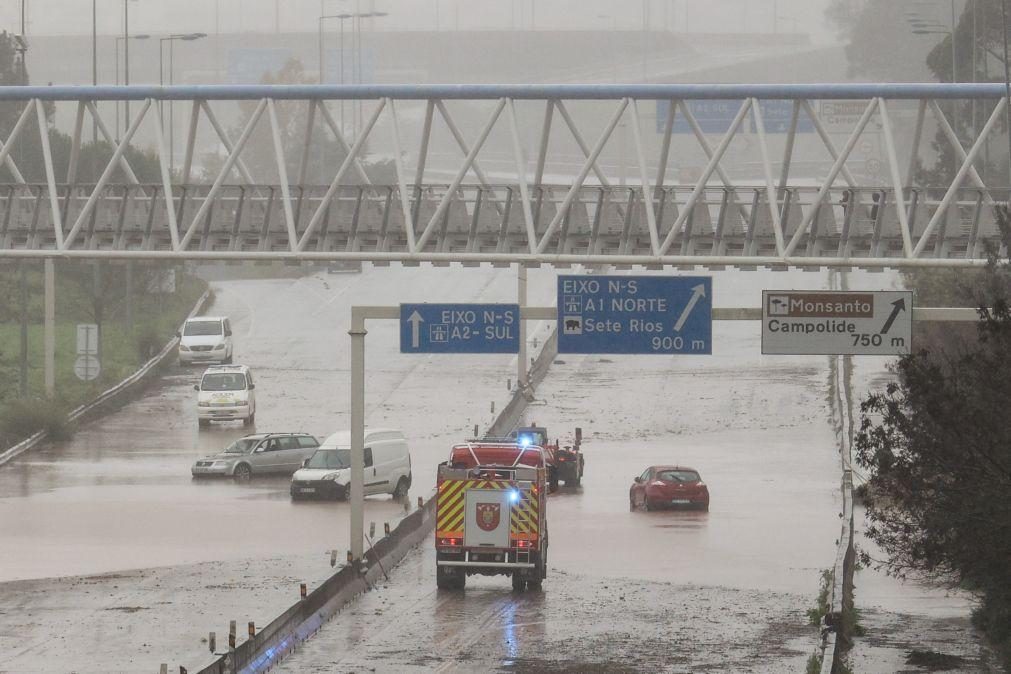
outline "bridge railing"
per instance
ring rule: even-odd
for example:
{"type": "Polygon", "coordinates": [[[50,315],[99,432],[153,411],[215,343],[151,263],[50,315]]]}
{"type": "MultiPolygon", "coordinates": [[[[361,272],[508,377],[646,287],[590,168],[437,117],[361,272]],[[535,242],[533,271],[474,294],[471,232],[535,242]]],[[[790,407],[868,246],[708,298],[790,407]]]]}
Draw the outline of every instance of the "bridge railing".
{"type": "MultiPolygon", "coordinates": [[[[540,186],[530,191],[533,240],[522,219],[519,190],[509,185],[427,185],[402,193],[398,185],[342,185],[334,194],[313,231],[308,230],[326,192],[327,186],[301,186],[290,189],[293,230],[289,231],[281,203],[283,190],[277,185],[228,185],[209,199],[210,185],[187,185],[174,188],[170,207],[178,223],[202,213],[185,248],[174,247],[162,185],[106,184],[97,193],[92,185],[57,185],[57,204],[63,221],[74,221],[92,199],[93,204],[74,242],[58,248],[47,185],[27,184],[0,187],[0,253],[109,251],[128,254],[195,252],[220,255],[281,254],[302,243],[302,253],[329,255],[393,255],[405,260],[430,255],[529,255],[540,247],[547,256],[586,256],[598,259],[635,257],[649,262],[655,248],[645,210],[654,209],[657,240],[669,238],[668,259],[707,259],[701,264],[747,266],[753,258],[772,265],[780,248],[764,187],[704,188],[686,212],[693,189],[685,187],[660,188],[584,186],[567,202],[569,186],[540,186]],[[405,209],[418,222],[431,216],[445,200],[447,204],[429,241],[419,249],[420,227],[414,230],[414,248],[405,228],[405,209]],[[548,227],[563,212],[555,232],[548,227]]],[[[836,189],[821,195],[816,188],[788,188],[777,191],[772,207],[779,215],[784,239],[799,234],[796,257],[815,262],[827,258],[847,258],[855,265],[889,264],[906,259],[906,245],[892,192],[886,188],[836,189]],[[811,226],[799,231],[806,218],[811,226]]],[[[990,245],[1000,251],[1001,241],[993,210],[981,189],[967,188],[956,192],[938,228],[924,237],[927,225],[943,204],[930,190],[908,189],[902,195],[909,208],[911,242],[925,241],[924,259],[978,261],[990,245]]],[[[1006,202],[1008,189],[989,195],[1006,202]]]]}
{"type": "Polygon", "coordinates": [[[874,85],[223,86],[195,87],[4,87],[0,103],[21,106],[16,125],[0,145],[0,161],[12,184],[0,188],[4,211],[1,256],[216,257],[490,262],[812,266],[980,265],[989,244],[999,245],[994,209],[1008,199],[1008,186],[988,185],[979,166],[990,139],[1002,128],[1007,101],[1000,85],[874,85]],[[90,185],[79,181],[85,124],[89,116],[115,151],[90,185]],[[925,128],[956,158],[939,185],[916,184],[925,128]],[[52,105],[71,106],[74,114],[65,176],[59,175],[51,141],[52,105]],[[966,101],[978,102],[987,120],[979,129],[952,126],[950,108],[966,101]],[[103,106],[136,101],[123,137],[108,131],[103,106]],[[132,165],[126,149],[143,142],[152,143],[158,176],[132,165]],[[180,101],[187,104],[178,166],[172,118],[164,108],[180,101]],[[41,154],[42,176],[21,171],[26,153],[41,154]],[[460,151],[458,160],[431,149],[439,139],[460,151]],[[866,156],[868,133],[881,145],[880,159],[866,156]],[[351,100],[351,123],[330,108],[351,100]],[[201,159],[208,142],[223,149],[214,161],[201,159]],[[332,149],[319,156],[320,131],[332,149]],[[811,164],[815,148],[828,159],[811,164]],[[741,166],[755,174],[743,181],[741,166]],[[207,184],[194,184],[198,172],[207,184]]]}

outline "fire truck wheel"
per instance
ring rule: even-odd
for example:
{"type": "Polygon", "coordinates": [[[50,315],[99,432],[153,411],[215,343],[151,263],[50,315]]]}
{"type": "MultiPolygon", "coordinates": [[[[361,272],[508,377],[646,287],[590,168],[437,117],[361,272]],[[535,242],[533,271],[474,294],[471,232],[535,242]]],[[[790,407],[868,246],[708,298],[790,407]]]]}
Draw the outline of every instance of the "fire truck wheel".
{"type": "Polygon", "coordinates": [[[437,567],[437,588],[445,590],[463,589],[465,582],[465,575],[461,574],[459,576],[455,576],[443,567],[437,567]]]}
{"type": "Polygon", "coordinates": [[[526,580],[521,576],[519,572],[514,572],[512,578],[512,587],[515,592],[520,592],[524,590],[526,585],[526,580]]]}

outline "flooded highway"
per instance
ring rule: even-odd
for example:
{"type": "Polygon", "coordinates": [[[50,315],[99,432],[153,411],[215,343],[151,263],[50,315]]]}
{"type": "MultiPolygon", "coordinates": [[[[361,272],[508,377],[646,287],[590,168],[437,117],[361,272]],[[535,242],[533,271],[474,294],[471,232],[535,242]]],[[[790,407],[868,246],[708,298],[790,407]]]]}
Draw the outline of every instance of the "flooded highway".
{"type": "MultiPolygon", "coordinates": [[[[582,427],[587,470],[581,488],[563,488],[549,499],[549,573],[542,592],[512,593],[507,577],[470,577],[465,593],[437,591],[430,539],[378,584],[279,666],[285,672],[525,671],[529,672],[660,671],[801,671],[819,640],[805,613],[814,605],[820,572],[832,564],[839,530],[839,461],[831,398],[836,370],[827,356],[762,357],[757,322],[716,322],[712,357],[558,356],[526,416],[563,440],[582,427]],[[628,490],[634,476],[651,464],[684,464],[699,470],[711,493],[710,512],[629,512],[628,490]]],[[[190,463],[252,430],[230,423],[198,432],[192,386],[201,370],[172,367],[136,401],[79,431],[73,440],[27,453],[0,472],[0,671],[149,671],[165,660],[193,669],[211,660],[203,640],[211,629],[224,635],[229,620],[265,624],[295,600],[300,581],[315,587],[332,572],[329,551],[347,549],[346,503],[290,503],[284,478],[255,479],[247,484],[189,479],[190,463]]],[[[362,275],[314,275],[301,280],[215,282],[216,303],[209,313],[230,315],[236,330],[236,360],[254,368],[260,396],[256,430],[306,431],[321,437],[347,425],[347,336],[349,305],[432,299],[510,301],[516,282],[510,270],[366,269],[362,275]]],[[[370,324],[367,345],[368,423],[402,428],[410,440],[415,477],[411,498],[431,494],[436,466],[451,446],[491,420],[490,401],[504,402],[516,362],[508,356],[442,357],[400,355],[395,322],[370,324]]],[[[826,275],[729,273],[715,277],[716,306],[757,306],[761,287],[826,287],[826,275]]],[[[554,272],[531,271],[530,304],[554,304],[554,272]]],[[[386,496],[366,502],[366,522],[395,522],[404,509],[386,496]]],[[[863,650],[868,667],[896,660],[877,645],[863,650]]],[[[852,277],[851,285],[881,285],[881,277],[852,277]]],[[[942,604],[965,615],[965,599],[942,604]]],[[[888,360],[875,358],[868,371],[880,371],[888,360]]]]}
{"type": "MultiPolygon", "coordinates": [[[[200,663],[208,631],[225,632],[229,620],[267,622],[297,598],[299,581],[315,587],[331,573],[331,550],[343,561],[348,544],[348,505],[343,502],[290,502],[287,478],[255,478],[246,485],[227,480],[191,480],[190,465],[199,457],[221,450],[235,439],[252,432],[305,431],[322,438],[349,425],[348,338],[351,305],[446,299],[462,301],[515,301],[515,271],[501,269],[367,268],[360,274],[316,274],[299,279],[214,282],[215,301],[208,314],[230,316],[235,330],[235,362],[251,366],[257,385],[258,404],[256,428],[229,422],[198,431],[194,386],[203,369],[171,367],[136,400],[79,430],[71,441],[37,448],[0,469],[0,671],[156,671],[159,662],[200,663]]],[[[367,344],[367,423],[403,429],[410,438],[415,477],[411,500],[431,489],[430,476],[451,443],[492,420],[491,403],[508,400],[507,379],[515,377],[515,356],[426,357],[400,355],[396,322],[370,323],[367,344]]],[[[366,522],[395,523],[404,509],[385,496],[366,499],[366,522]]],[[[546,280],[531,299],[547,303],[553,289],[546,280]]]]}
{"type": "MultiPolygon", "coordinates": [[[[549,571],[541,593],[513,594],[507,577],[470,577],[465,592],[437,591],[430,541],[398,568],[390,582],[362,598],[350,612],[342,613],[280,666],[284,672],[422,671],[645,672],[732,671],[801,672],[818,643],[818,630],[807,623],[806,611],[814,605],[821,571],[834,560],[841,508],[837,437],[832,429],[829,399],[833,373],[826,356],[762,357],[759,326],[756,322],[716,322],[712,358],[559,356],[526,416],[564,440],[577,425],[583,427],[586,470],[581,487],[548,497],[549,571]],[[653,464],[682,464],[699,470],[711,493],[710,512],[629,512],[631,479],[653,464]]],[[[729,273],[718,278],[716,306],[758,305],[751,276],[729,273]]],[[[825,284],[825,276],[791,273],[789,280],[774,276],[770,283],[825,284]]]]}

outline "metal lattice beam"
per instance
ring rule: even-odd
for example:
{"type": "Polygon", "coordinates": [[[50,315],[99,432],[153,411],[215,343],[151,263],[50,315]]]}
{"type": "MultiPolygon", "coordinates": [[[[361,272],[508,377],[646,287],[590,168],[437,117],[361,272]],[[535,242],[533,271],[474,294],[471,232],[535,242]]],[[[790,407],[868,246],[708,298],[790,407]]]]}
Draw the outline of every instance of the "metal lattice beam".
{"type": "Polygon", "coordinates": [[[988,185],[975,165],[1007,104],[1000,84],[846,84],[840,85],[474,85],[82,87],[3,87],[0,100],[25,104],[9,138],[0,143],[0,163],[14,182],[0,186],[0,257],[340,260],[489,263],[811,267],[981,266],[990,250],[1004,251],[993,212],[1011,193],[1007,185],[988,185]],[[103,102],[140,99],[144,103],[92,186],[79,183],[78,170],[85,111],[110,141],[99,111],[103,102]],[[911,178],[928,108],[960,162],[949,184],[913,187],[911,178]],[[76,105],[67,181],[58,184],[48,130],[50,102],[76,105]],[[880,129],[889,184],[860,185],[849,167],[870,128],[880,129]],[[210,185],[190,184],[201,115],[227,152],[210,185]],[[160,105],[177,99],[191,105],[182,172],[174,174],[160,105]],[[960,138],[948,122],[938,101],[982,101],[989,119],[975,138],[960,138]],[[802,113],[832,166],[791,179],[802,113]],[[314,125],[328,127],[344,158],[324,167],[323,185],[306,183],[314,125]],[[450,183],[433,182],[430,147],[436,111],[462,155],[449,166],[450,183]],[[23,148],[32,107],[41,133],[29,150],[41,153],[45,182],[27,183],[10,153],[16,140],[23,148]],[[159,176],[140,182],[125,155],[147,128],[160,164],[159,176]],[[331,100],[369,100],[373,111],[356,135],[337,123],[325,105],[331,100]],[[366,162],[375,143],[392,145],[396,184],[373,184],[366,162]],[[257,172],[277,173],[278,184],[257,184],[249,167],[249,148],[261,126],[269,133],[270,166],[256,165],[257,172]],[[625,186],[623,157],[617,181],[607,153],[625,142],[621,125],[631,125],[637,183],[625,186]],[[898,109],[903,100],[918,103],[909,163],[900,166],[898,109]],[[688,183],[669,178],[671,157],[678,161],[687,141],[706,158],[699,174],[688,183]],[[863,110],[847,129],[819,117],[817,103],[855,100],[863,110]],[[705,128],[691,102],[722,100],[735,112],[721,129],[705,128]],[[735,175],[731,146],[753,146],[760,177],[751,183],[735,175]],[[227,131],[223,109],[237,101],[250,101],[241,126],[227,131]],[[774,133],[764,106],[791,100],[789,126],[781,113],[774,133]],[[578,165],[552,156],[564,141],[575,141],[578,165]],[[575,110],[596,103],[595,121],[580,128],[575,110]],[[644,137],[644,126],[656,105],[658,144],[644,137]],[[294,141],[286,135],[288,114],[307,122],[294,141]],[[507,160],[489,158],[489,139],[497,134],[507,160]],[[671,150],[676,114],[683,123],[678,153],[671,150]],[[476,133],[460,122],[482,105],[476,133]],[[404,109],[415,101],[424,102],[424,123],[404,109]],[[550,134],[556,108],[569,134],[550,134]],[[774,166],[773,133],[783,143],[783,159],[774,166]],[[517,110],[531,101],[537,111],[532,122],[517,110]],[[451,113],[447,102],[466,101],[468,110],[451,113]],[[509,167],[496,175],[488,167],[497,163],[509,167]],[[845,144],[837,146],[832,134],[845,133],[845,144]],[[118,169],[128,183],[112,182],[118,169]],[[236,171],[246,185],[231,185],[236,171]],[[659,120],[662,102],[668,118],[659,120]]]}

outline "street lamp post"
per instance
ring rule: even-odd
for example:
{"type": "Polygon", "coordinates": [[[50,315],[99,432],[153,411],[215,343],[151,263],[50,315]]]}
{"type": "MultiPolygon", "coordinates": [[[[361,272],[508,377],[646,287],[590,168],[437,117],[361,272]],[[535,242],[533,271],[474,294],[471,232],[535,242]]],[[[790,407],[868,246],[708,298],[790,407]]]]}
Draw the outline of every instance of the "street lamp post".
{"type": "MultiPolygon", "coordinates": [[[[361,83],[362,77],[361,38],[361,19],[388,16],[386,12],[377,11],[375,12],[366,12],[344,13],[332,15],[320,15],[318,19],[319,83],[324,82],[324,21],[336,19],[340,21],[339,36],[339,67],[340,71],[339,82],[342,86],[345,82],[344,77],[344,21],[352,18],[352,43],[353,51],[351,67],[351,83],[361,83]]],[[[345,128],[344,100],[341,98],[341,129],[345,128]]],[[[360,114],[360,108],[353,108],[355,115],[354,125],[357,130],[357,119],[360,114]]]]}
{"type": "MultiPolygon", "coordinates": [[[[163,63],[165,42],[169,42],[169,85],[174,84],[174,41],[193,41],[207,37],[206,33],[188,33],[186,34],[173,34],[159,39],[159,85],[164,86],[164,68],[163,63]]],[[[173,101],[169,100],[169,119],[170,123],[169,134],[169,153],[170,173],[174,171],[174,128],[173,101]]]]}
{"type": "MultiPolygon", "coordinates": [[[[951,7],[952,11],[951,18],[951,26],[950,30],[935,21],[929,21],[917,12],[907,12],[906,17],[912,28],[911,32],[916,35],[923,35],[936,34],[949,36],[951,59],[951,83],[957,82],[957,56],[955,40],[955,34],[956,22],[954,6],[954,0],[952,0],[951,7]]],[[[958,133],[958,107],[956,102],[953,106],[953,127],[958,133]]]]}
{"type": "MultiPolygon", "coordinates": [[[[120,85],[120,73],[119,56],[121,44],[128,40],[125,36],[119,36],[115,38],[115,52],[114,56],[115,72],[115,84],[120,85]]],[[[115,140],[118,144],[120,137],[120,103],[116,102],[115,140]]],[[[130,39],[137,40],[145,40],[150,38],[151,36],[147,34],[139,34],[128,37],[130,39]]],[[[128,77],[125,77],[125,84],[128,84],[128,77]]],[[[129,119],[127,116],[127,128],[129,125],[129,119]]]]}

